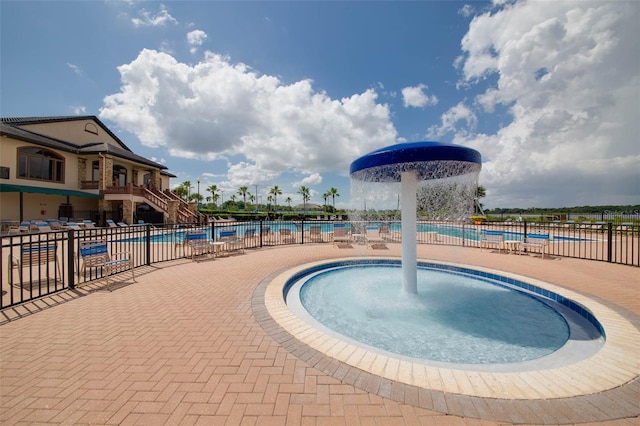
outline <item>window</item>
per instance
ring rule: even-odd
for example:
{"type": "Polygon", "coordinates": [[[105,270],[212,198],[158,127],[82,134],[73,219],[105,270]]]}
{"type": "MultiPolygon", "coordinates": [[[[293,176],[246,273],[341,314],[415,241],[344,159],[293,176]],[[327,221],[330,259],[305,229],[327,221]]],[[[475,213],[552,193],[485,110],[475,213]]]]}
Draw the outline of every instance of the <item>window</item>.
{"type": "Polygon", "coordinates": [[[126,186],[127,182],[127,170],[124,166],[114,165],[113,168],[113,176],[114,186],[126,186]]]}
{"type": "Polygon", "coordinates": [[[93,161],[92,164],[92,180],[94,181],[98,181],[100,180],[100,176],[99,161],[93,161]]]}
{"type": "Polygon", "coordinates": [[[64,158],[51,151],[35,147],[18,148],[18,177],[22,178],[64,183],[64,158]]]}

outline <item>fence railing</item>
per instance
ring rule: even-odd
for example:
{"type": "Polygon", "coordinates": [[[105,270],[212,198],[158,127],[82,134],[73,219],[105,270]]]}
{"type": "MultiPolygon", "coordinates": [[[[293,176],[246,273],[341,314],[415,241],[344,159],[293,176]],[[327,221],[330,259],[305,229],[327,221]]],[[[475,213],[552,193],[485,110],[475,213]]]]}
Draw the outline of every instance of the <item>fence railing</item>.
{"type": "MultiPolygon", "coordinates": [[[[218,222],[204,225],[158,226],[147,225],[58,231],[16,235],[3,235],[2,240],[2,255],[0,259],[0,279],[1,287],[0,309],[12,306],[101,278],[101,271],[91,268],[81,273],[82,260],[78,248],[80,243],[88,240],[103,239],[107,241],[110,253],[129,251],[136,267],[189,257],[189,247],[184,243],[186,232],[203,229],[212,240],[218,240],[221,232],[232,230],[243,240],[246,249],[282,245],[332,242],[334,225],[365,229],[368,224],[378,227],[385,241],[391,244],[401,242],[401,222],[270,221],[250,222],[218,222]]],[[[482,248],[483,238],[487,233],[502,233],[506,239],[524,241],[532,234],[548,236],[547,255],[603,261],[640,267],[639,227],[609,223],[590,225],[576,225],[564,223],[536,224],[525,222],[488,222],[481,224],[454,222],[419,221],[417,225],[417,243],[425,244],[482,248]]]]}

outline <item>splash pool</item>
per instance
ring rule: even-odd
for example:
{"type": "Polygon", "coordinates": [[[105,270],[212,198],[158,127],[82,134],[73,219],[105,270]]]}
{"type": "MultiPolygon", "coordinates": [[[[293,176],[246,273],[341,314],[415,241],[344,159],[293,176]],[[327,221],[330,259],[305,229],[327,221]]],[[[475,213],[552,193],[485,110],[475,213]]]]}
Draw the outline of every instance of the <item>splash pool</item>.
{"type": "Polygon", "coordinates": [[[598,320],[584,307],[560,295],[519,280],[466,268],[420,262],[418,270],[418,294],[409,294],[402,292],[399,261],[387,259],[330,263],[296,273],[287,283],[284,289],[286,303],[302,320],[327,333],[359,346],[397,358],[437,365],[459,365],[469,369],[508,370],[525,370],[555,366],[593,355],[604,344],[604,332],[598,320]]]}

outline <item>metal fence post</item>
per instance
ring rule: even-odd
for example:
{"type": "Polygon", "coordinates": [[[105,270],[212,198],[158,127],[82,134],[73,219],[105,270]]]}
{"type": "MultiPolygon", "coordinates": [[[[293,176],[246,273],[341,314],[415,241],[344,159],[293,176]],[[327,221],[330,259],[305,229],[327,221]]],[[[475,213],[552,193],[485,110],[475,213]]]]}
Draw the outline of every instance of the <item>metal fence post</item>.
{"type": "Polygon", "coordinates": [[[75,249],[74,251],[75,243],[75,230],[69,230],[68,233],[67,263],[68,277],[67,277],[69,289],[75,289],[75,272],[74,268],[75,264],[74,260],[75,258],[75,249]]]}
{"type": "Polygon", "coordinates": [[[151,234],[151,226],[152,225],[149,224],[145,225],[146,241],[146,264],[147,266],[151,265],[151,240],[150,242],[151,234]]]}
{"type": "Polygon", "coordinates": [[[301,221],[301,244],[304,244],[304,216],[301,221]]]}
{"type": "Polygon", "coordinates": [[[612,257],[613,241],[613,224],[612,222],[608,222],[607,227],[607,262],[611,262],[613,261],[612,257]]]}
{"type": "Polygon", "coordinates": [[[262,217],[259,222],[259,245],[262,249],[263,243],[263,222],[262,217]]]}

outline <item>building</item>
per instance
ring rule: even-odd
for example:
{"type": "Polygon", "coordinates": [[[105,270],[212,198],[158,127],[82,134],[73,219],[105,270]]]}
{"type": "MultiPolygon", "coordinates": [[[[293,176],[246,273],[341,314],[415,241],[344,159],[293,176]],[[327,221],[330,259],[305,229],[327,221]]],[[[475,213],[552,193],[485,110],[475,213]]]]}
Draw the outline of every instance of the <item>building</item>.
{"type": "Polygon", "coordinates": [[[102,226],[108,218],[130,224],[137,220],[155,223],[194,223],[202,219],[194,203],[188,204],[170,191],[170,179],[174,177],[165,166],[135,154],[95,116],[0,118],[0,217],[3,223],[65,218],[77,220],[89,219],[102,226]]]}

